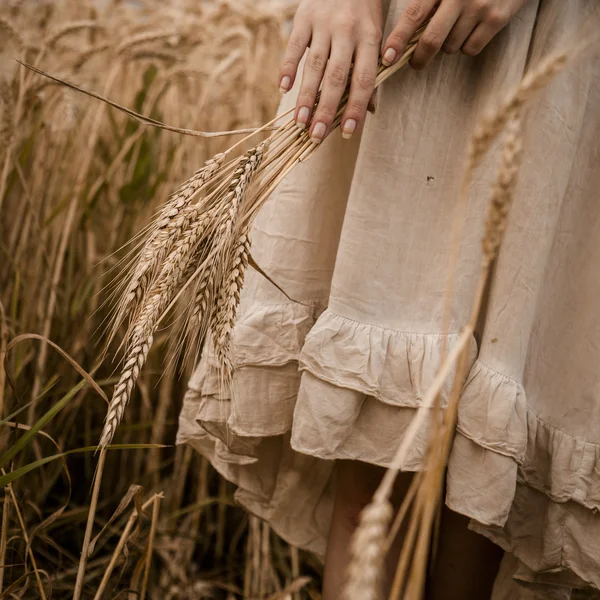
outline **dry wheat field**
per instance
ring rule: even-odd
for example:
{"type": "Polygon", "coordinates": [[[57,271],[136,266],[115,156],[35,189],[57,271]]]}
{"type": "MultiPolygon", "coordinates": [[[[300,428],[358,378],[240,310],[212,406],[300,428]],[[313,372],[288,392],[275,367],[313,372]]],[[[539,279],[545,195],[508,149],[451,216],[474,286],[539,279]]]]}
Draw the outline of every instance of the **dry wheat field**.
{"type": "Polygon", "coordinates": [[[128,249],[121,247],[152,219],[161,203],[205,161],[241,137],[190,137],[145,126],[107,105],[56,84],[18,65],[16,58],[102,94],[146,116],[187,129],[218,131],[261,126],[274,115],[279,98],[275,78],[290,14],[290,3],[267,0],[154,1],[9,0],[0,4],[0,350],[0,399],[0,457],[3,505],[0,538],[0,596],[8,598],[234,598],[289,598],[317,590],[319,564],[291,549],[262,525],[231,504],[232,491],[191,448],[173,447],[178,411],[186,381],[185,370],[169,359],[173,337],[159,331],[115,441],[117,445],[107,455],[84,578],[78,575],[96,459],[94,453],[120,364],[107,359],[99,366],[110,283],[128,249]],[[93,373],[94,386],[77,365],[93,373]]]}
{"type": "MultiPolygon", "coordinates": [[[[3,506],[0,527],[0,598],[284,599],[319,598],[319,560],[288,546],[264,523],[235,507],[231,489],[191,447],[174,447],[178,412],[197,347],[210,332],[226,381],[231,377],[230,336],[245,270],[251,263],[249,231],[252,220],[277,183],[298,163],[318,151],[287,116],[270,128],[277,106],[276,74],[293,8],[289,0],[102,0],[7,0],[0,5],[0,478],[3,506]],[[67,81],[97,93],[95,99],[59,82],[67,81]]],[[[467,343],[473,333],[494,258],[501,245],[522,158],[522,123],[527,103],[586,46],[581,44],[546,57],[474,127],[461,195],[457,200],[455,242],[460,241],[460,216],[475,168],[492,148],[498,149],[498,176],[490,195],[482,252],[480,283],[458,345],[448,353],[396,455],[399,465],[428,412],[439,408],[439,392],[447,377],[455,373],[447,410],[436,412],[425,470],[417,475],[395,520],[389,500],[397,470],[389,469],[357,529],[349,573],[348,600],[374,598],[386,547],[405,519],[408,533],[390,598],[420,599],[466,365],[467,343]]],[[[419,33],[395,68],[379,67],[378,84],[407,62],[419,33]]]]}

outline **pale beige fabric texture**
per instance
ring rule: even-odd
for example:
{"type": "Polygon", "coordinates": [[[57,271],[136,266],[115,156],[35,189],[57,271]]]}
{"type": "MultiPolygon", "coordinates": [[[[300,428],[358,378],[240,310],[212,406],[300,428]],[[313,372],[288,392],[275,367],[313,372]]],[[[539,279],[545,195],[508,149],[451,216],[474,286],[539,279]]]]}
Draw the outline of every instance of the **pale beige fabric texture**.
{"type": "MultiPolygon", "coordinates": [[[[237,369],[233,394],[220,392],[212,358],[203,359],[192,379],[180,420],[179,443],[187,442],[209,457],[217,469],[238,486],[237,499],[293,544],[323,554],[331,510],[330,476],[334,459],[356,459],[386,466],[390,461],[441,361],[443,310],[453,218],[467,141],[477,116],[492,99],[502,97],[540,57],[574,39],[584,23],[600,19],[595,0],[530,0],[515,20],[479,57],[441,56],[423,73],[405,69],[382,86],[377,114],[369,116],[361,138],[347,142],[333,134],[309,163],[299,166],[278,189],[258,217],[252,238],[256,261],[299,303],[291,302],[256,272],[249,273],[234,338],[237,369]]],[[[472,518],[472,527],[501,545],[508,552],[494,598],[570,598],[571,587],[600,586],[600,67],[597,56],[578,62],[560,75],[527,111],[524,163],[505,241],[498,258],[481,331],[470,350],[471,370],[461,398],[458,425],[447,476],[447,505],[472,518]]],[[[480,266],[482,228],[498,159],[494,154],[478,171],[464,224],[448,343],[452,345],[468,316],[480,266]]],[[[423,431],[404,467],[419,470],[427,440],[423,431]]],[[[387,26],[396,20],[404,4],[402,0],[391,5],[387,26]]],[[[293,105],[291,93],[281,108],[293,105]]]]}

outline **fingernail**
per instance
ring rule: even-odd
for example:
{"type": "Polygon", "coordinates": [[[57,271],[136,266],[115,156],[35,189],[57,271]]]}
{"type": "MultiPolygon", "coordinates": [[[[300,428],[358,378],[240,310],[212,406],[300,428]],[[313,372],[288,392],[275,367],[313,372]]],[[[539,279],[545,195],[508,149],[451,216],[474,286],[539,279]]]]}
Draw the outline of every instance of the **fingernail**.
{"type": "Polygon", "coordinates": [[[296,124],[301,128],[305,128],[309,120],[310,112],[308,107],[301,107],[298,112],[296,120],[296,124]]]}
{"type": "Polygon", "coordinates": [[[285,76],[281,79],[280,83],[279,90],[281,94],[285,94],[289,91],[290,85],[291,80],[289,76],[285,76]]]}
{"type": "Polygon", "coordinates": [[[352,135],[354,132],[356,128],[356,121],[353,119],[350,119],[346,120],[343,126],[342,133],[342,137],[345,139],[349,139],[352,135]]]}
{"type": "Polygon", "coordinates": [[[311,141],[318,143],[322,141],[326,132],[326,128],[325,124],[321,122],[317,122],[314,126],[311,133],[311,141]]]}
{"type": "Polygon", "coordinates": [[[382,62],[384,66],[389,66],[392,64],[396,57],[396,51],[392,48],[388,48],[385,52],[383,56],[382,62]]]}

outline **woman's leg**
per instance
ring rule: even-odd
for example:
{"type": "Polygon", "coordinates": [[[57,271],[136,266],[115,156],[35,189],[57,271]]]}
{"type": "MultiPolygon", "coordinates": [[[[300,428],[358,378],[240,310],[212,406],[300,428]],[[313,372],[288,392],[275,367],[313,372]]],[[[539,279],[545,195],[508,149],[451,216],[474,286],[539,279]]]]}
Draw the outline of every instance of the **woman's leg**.
{"type": "MultiPolygon", "coordinates": [[[[493,583],[502,554],[501,550],[485,538],[467,529],[468,519],[444,507],[436,557],[426,595],[427,600],[489,600],[493,583]]],[[[337,461],[334,474],[335,502],[325,561],[323,600],[341,600],[350,558],[351,538],[359,522],[361,511],[370,501],[384,473],[383,468],[357,461],[337,461]]],[[[398,478],[392,501],[396,509],[400,506],[403,497],[409,487],[412,475],[403,472],[398,478]]],[[[388,581],[392,581],[402,545],[402,532],[399,539],[395,541],[387,558],[387,571],[388,581]]]]}
{"type": "Polygon", "coordinates": [[[502,549],[486,538],[468,529],[469,518],[452,511],[444,506],[436,558],[428,585],[426,600],[490,600],[493,584],[498,571],[503,553],[502,549]]]}
{"type": "MultiPolygon", "coordinates": [[[[358,461],[337,461],[334,472],[335,501],[325,560],[323,591],[323,600],[341,600],[350,559],[351,538],[359,522],[361,510],[370,502],[386,469],[358,461]]],[[[401,473],[397,480],[394,492],[394,503],[399,505],[410,484],[412,473],[401,473]]],[[[400,543],[395,543],[387,559],[388,573],[391,579],[397,563],[400,543]]]]}

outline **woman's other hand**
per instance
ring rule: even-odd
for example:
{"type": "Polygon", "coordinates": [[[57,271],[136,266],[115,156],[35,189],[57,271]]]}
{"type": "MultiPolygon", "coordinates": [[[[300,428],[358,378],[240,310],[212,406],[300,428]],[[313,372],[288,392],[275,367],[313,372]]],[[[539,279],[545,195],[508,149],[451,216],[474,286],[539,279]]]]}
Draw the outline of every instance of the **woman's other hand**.
{"type": "Polygon", "coordinates": [[[310,134],[313,141],[320,142],[330,130],[346,87],[351,64],[354,63],[348,102],[341,121],[342,135],[348,139],[363,121],[374,89],[382,36],[381,0],[301,0],[294,19],[292,31],[280,72],[279,89],[284,93],[290,90],[297,75],[298,66],[307,48],[309,49],[302,75],[302,79],[295,112],[295,119],[298,125],[304,127],[310,125],[310,134]],[[322,86],[319,103],[312,118],[311,116],[321,82],[322,86]]]}
{"type": "Polygon", "coordinates": [[[403,54],[410,40],[430,15],[431,19],[426,27],[418,43],[410,62],[414,68],[424,68],[440,50],[450,54],[460,52],[471,56],[479,54],[498,32],[505,27],[524,4],[525,0],[409,0],[398,22],[388,37],[383,48],[383,64],[390,65],[397,61],[403,54]]]}

